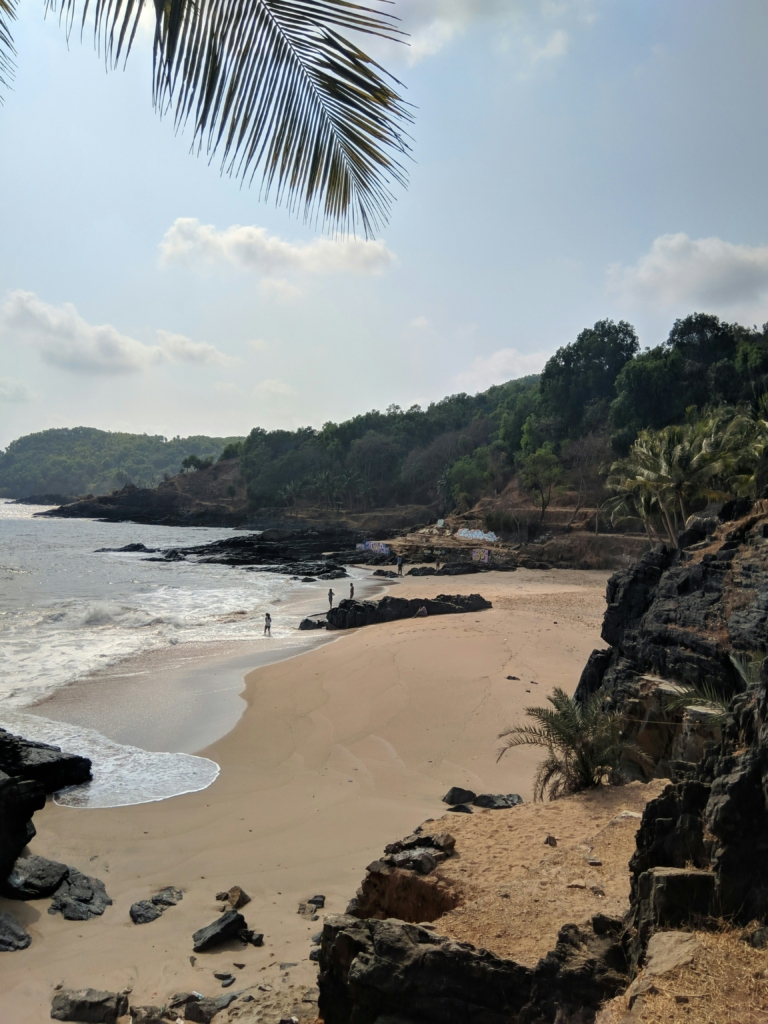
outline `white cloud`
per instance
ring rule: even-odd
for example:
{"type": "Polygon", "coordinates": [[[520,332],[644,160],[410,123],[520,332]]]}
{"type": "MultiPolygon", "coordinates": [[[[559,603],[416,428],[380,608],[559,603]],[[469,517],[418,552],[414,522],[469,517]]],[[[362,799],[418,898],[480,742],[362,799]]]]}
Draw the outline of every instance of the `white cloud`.
{"type": "Polygon", "coordinates": [[[254,394],[258,397],[267,400],[275,400],[296,395],[295,389],[277,377],[276,379],[267,379],[259,383],[254,390],[254,394]]]}
{"type": "Polygon", "coordinates": [[[612,265],[608,271],[609,287],[627,301],[660,309],[697,307],[707,311],[765,308],[768,301],[768,246],[752,246],[727,242],[715,237],[692,239],[684,233],[662,235],[655,239],[649,251],[632,266],[612,265]]]}
{"type": "Polygon", "coordinates": [[[471,393],[484,390],[492,385],[496,385],[518,377],[540,372],[549,356],[544,352],[522,353],[513,348],[504,348],[488,356],[478,356],[467,370],[456,376],[456,383],[461,389],[471,393]]]}
{"type": "Polygon", "coordinates": [[[231,357],[227,356],[211,344],[193,341],[186,336],[158,329],[157,335],[160,346],[166,357],[173,361],[183,362],[200,365],[225,365],[233,361],[231,357]]]}
{"type": "Polygon", "coordinates": [[[49,364],[69,371],[112,375],[143,371],[155,365],[171,362],[220,363],[229,360],[213,346],[194,342],[184,336],[161,330],[157,332],[158,344],[149,345],[121,333],[111,324],[93,325],[87,322],[71,303],[55,306],[45,302],[33,293],[19,290],[10,293],[0,308],[0,332],[12,342],[32,345],[38,350],[42,359],[49,364]]]}
{"type": "Polygon", "coordinates": [[[316,238],[310,242],[288,242],[255,225],[234,225],[222,230],[212,225],[204,225],[194,218],[177,218],[160,243],[162,263],[187,265],[224,264],[246,271],[253,271],[269,276],[289,272],[322,275],[346,273],[381,274],[393,266],[397,259],[382,240],[316,238]]]}
{"type": "Polygon", "coordinates": [[[564,56],[567,52],[569,38],[567,33],[560,28],[552,33],[543,45],[538,45],[532,40],[528,40],[530,65],[534,65],[543,60],[551,60],[564,56]]]}
{"type": "Polygon", "coordinates": [[[291,302],[301,295],[301,289],[297,286],[285,279],[268,277],[261,280],[259,284],[259,292],[262,297],[286,304],[291,302]]]}
{"type": "Polygon", "coordinates": [[[0,377],[0,402],[7,402],[11,403],[26,402],[31,398],[31,393],[24,383],[10,378],[0,377]]]}
{"type": "Polygon", "coordinates": [[[269,348],[269,344],[263,339],[253,339],[248,342],[249,347],[256,352],[264,352],[269,348]]]}

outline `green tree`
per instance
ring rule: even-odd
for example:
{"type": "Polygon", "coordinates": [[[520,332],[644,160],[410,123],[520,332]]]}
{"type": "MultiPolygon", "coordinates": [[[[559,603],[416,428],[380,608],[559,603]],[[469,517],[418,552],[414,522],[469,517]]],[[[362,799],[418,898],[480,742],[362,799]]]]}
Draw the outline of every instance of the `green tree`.
{"type": "Polygon", "coordinates": [[[540,509],[540,523],[543,523],[547,508],[551,502],[555,488],[562,476],[562,467],[550,444],[546,444],[530,454],[524,454],[518,457],[517,464],[520,481],[523,487],[529,494],[534,502],[540,509]]]}
{"type": "MultiPolygon", "coordinates": [[[[504,742],[499,752],[498,760],[509,750],[522,746],[543,747],[548,753],[539,766],[534,781],[534,799],[541,800],[547,795],[550,800],[607,783],[614,785],[626,782],[621,766],[622,756],[628,748],[621,740],[623,720],[617,713],[602,710],[603,694],[598,692],[582,705],[560,688],[556,688],[548,700],[552,707],[529,707],[524,710],[534,724],[522,724],[505,729],[499,736],[504,742]]],[[[633,756],[642,763],[649,763],[649,758],[633,747],[633,756]]]]}
{"type": "MultiPolygon", "coordinates": [[[[173,111],[177,129],[191,122],[194,148],[210,156],[220,150],[222,171],[249,181],[261,170],[264,196],[271,193],[310,220],[319,214],[332,227],[371,233],[386,220],[392,197],[389,184],[407,180],[401,159],[409,150],[405,129],[413,116],[396,91],[398,83],[342,33],[366,34],[392,40],[403,39],[392,15],[343,0],[169,0],[154,3],[153,100],[158,112],[173,111]]],[[[58,11],[68,30],[81,14],[83,29],[89,11],[95,15],[95,43],[113,68],[129,55],[146,0],[112,3],[63,0],[58,11]]],[[[12,71],[14,50],[10,32],[18,0],[0,0],[0,81],[6,85],[12,71]]]]}
{"type": "Polygon", "coordinates": [[[606,416],[609,404],[615,397],[615,382],[619,373],[638,351],[639,345],[635,329],[625,321],[602,320],[579,334],[575,342],[559,349],[546,363],[540,379],[542,407],[562,425],[562,429],[569,437],[580,433],[586,410],[590,408],[591,420],[590,429],[594,429],[596,420],[606,416]]]}

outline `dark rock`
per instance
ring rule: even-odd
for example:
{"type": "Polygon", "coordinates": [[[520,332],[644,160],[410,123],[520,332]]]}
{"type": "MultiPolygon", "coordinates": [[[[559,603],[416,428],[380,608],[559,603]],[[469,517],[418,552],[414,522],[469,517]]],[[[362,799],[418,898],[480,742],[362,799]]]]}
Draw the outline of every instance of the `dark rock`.
{"type": "Polygon", "coordinates": [[[166,907],[174,906],[183,899],[184,890],[174,887],[167,887],[151,897],[151,902],[156,905],[166,907]]]}
{"type": "Polygon", "coordinates": [[[59,747],[27,740],[0,729],[0,770],[8,776],[37,781],[43,785],[45,792],[54,792],[65,787],[85,783],[91,779],[91,760],[79,755],[63,753],[59,747]]]}
{"type": "Polygon", "coordinates": [[[319,948],[314,948],[310,950],[309,957],[309,961],[319,962],[320,958],[320,952],[319,948]]]}
{"type": "Polygon", "coordinates": [[[388,570],[377,569],[372,572],[372,576],[378,577],[389,578],[397,578],[398,575],[396,571],[388,570]]]}
{"type": "Polygon", "coordinates": [[[211,998],[206,998],[187,1003],[185,1007],[185,1020],[196,1022],[200,1024],[209,1024],[215,1016],[230,1005],[238,997],[233,993],[211,998]]]}
{"type": "Polygon", "coordinates": [[[135,902],[129,909],[129,914],[134,924],[140,924],[149,923],[159,918],[163,913],[165,908],[148,900],[135,902]]]}
{"type": "Polygon", "coordinates": [[[221,981],[229,979],[234,976],[229,972],[214,972],[214,978],[221,981]]]}
{"type": "Polygon", "coordinates": [[[227,988],[234,984],[236,978],[230,977],[222,981],[222,988],[227,988]]]}
{"type": "Polygon", "coordinates": [[[428,615],[476,612],[493,606],[478,594],[471,595],[439,595],[434,599],[406,599],[388,595],[377,601],[360,601],[344,599],[327,613],[327,629],[345,629],[415,617],[421,608],[426,608],[428,615]]]}
{"type": "Polygon", "coordinates": [[[118,1018],[128,1013],[128,999],[124,993],[114,993],[89,989],[83,990],[67,990],[56,993],[52,999],[51,1018],[59,1021],[76,1022],[84,1022],[84,1024],[117,1024],[118,1018]]]}
{"type": "Polygon", "coordinates": [[[323,619],[318,619],[307,617],[302,619],[298,628],[301,630],[309,630],[326,629],[326,621],[323,619]]]}
{"type": "Polygon", "coordinates": [[[517,794],[498,795],[484,794],[480,794],[473,799],[472,803],[478,807],[492,809],[504,809],[513,807],[523,803],[522,798],[517,794]]]}
{"type": "Polygon", "coordinates": [[[83,920],[102,915],[107,907],[113,902],[106,892],[104,883],[98,879],[83,874],[74,868],[70,868],[68,875],[54,895],[47,913],[52,914],[60,912],[66,920],[83,920]]]}
{"type": "Polygon", "coordinates": [[[203,952],[232,939],[238,938],[246,929],[246,924],[242,915],[233,910],[229,910],[211,924],[193,933],[193,947],[195,952],[203,952]]]}
{"type": "Polygon", "coordinates": [[[27,948],[31,942],[31,937],[14,916],[6,912],[0,912],[0,952],[16,951],[27,948]]]}
{"type": "Polygon", "coordinates": [[[477,795],[472,791],[464,789],[460,787],[452,787],[441,800],[447,804],[454,805],[473,802],[477,795]]]}
{"type": "Polygon", "coordinates": [[[467,804],[457,804],[452,806],[447,809],[451,812],[462,813],[473,813],[472,807],[467,804]]]}
{"type": "Polygon", "coordinates": [[[437,1024],[507,1024],[511,1021],[550,1021],[570,1019],[577,1012],[586,1013],[590,1020],[601,1001],[614,995],[627,983],[626,966],[618,941],[613,931],[600,935],[568,925],[560,931],[556,948],[533,969],[464,943],[454,942],[420,927],[395,920],[359,920],[346,915],[327,919],[320,948],[319,1011],[326,1024],[373,1024],[387,1020],[437,1024]]]}
{"type": "Polygon", "coordinates": [[[106,548],[96,549],[96,553],[112,552],[117,553],[155,553],[161,549],[155,548],[147,548],[144,544],[139,542],[140,543],[131,543],[119,548],[106,548]]]}
{"type": "Polygon", "coordinates": [[[582,671],[581,676],[573,698],[584,705],[590,696],[599,690],[603,683],[603,677],[613,657],[613,650],[609,648],[594,650],[590,655],[586,665],[582,671]]]}
{"type": "Polygon", "coordinates": [[[315,907],[319,910],[324,908],[326,899],[325,895],[320,894],[314,896],[307,900],[307,904],[315,907]]]}
{"type": "Polygon", "coordinates": [[[764,949],[768,944],[768,927],[764,926],[760,926],[752,931],[744,934],[740,937],[755,949],[764,949]]]}
{"type": "Polygon", "coordinates": [[[3,825],[0,829],[0,879],[7,878],[21,853],[35,835],[36,831],[31,819],[35,811],[45,807],[45,792],[42,783],[11,777],[0,770],[0,821],[3,825]]]}
{"type": "Polygon", "coordinates": [[[551,835],[547,835],[544,840],[544,845],[547,845],[551,847],[557,847],[557,839],[551,835]]]}
{"type": "Polygon", "coordinates": [[[165,1015],[165,1008],[161,1006],[131,1006],[129,1010],[133,1024],[167,1024],[167,1019],[165,1015]]]}
{"type": "Polygon", "coordinates": [[[70,871],[66,865],[35,855],[18,858],[10,874],[2,886],[2,893],[6,898],[26,900],[50,897],[59,887],[70,871]]]}
{"type": "Polygon", "coordinates": [[[251,897],[239,886],[236,885],[231,887],[228,891],[223,891],[216,894],[216,900],[229,903],[231,908],[236,910],[241,908],[251,901],[251,897]]]}
{"type": "Polygon", "coordinates": [[[263,946],[264,942],[264,935],[253,930],[245,929],[238,934],[238,938],[242,941],[257,947],[263,946]]]}

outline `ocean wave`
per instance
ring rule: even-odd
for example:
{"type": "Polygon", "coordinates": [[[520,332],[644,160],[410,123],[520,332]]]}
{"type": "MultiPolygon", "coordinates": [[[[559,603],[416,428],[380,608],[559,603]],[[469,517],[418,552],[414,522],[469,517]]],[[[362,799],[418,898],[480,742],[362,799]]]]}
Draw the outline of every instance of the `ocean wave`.
{"type": "Polygon", "coordinates": [[[56,804],[77,808],[106,808],[132,805],[163,800],[204,789],[211,785],[219,773],[219,765],[210,759],[183,753],[153,752],[113,742],[94,730],[65,723],[53,721],[34,715],[6,711],[0,712],[0,725],[31,740],[53,744],[69,752],[89,757],[93,764],[93,780],[87,784],[65,788],[53,795],[56,804]]]}

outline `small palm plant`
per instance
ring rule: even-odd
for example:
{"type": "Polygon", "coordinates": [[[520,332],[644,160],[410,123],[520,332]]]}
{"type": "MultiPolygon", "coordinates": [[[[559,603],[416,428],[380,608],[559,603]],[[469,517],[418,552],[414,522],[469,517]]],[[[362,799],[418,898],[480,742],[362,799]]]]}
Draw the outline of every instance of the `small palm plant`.
{"type": "MultiPolygon", "coordinates": [[[[717,724],[724,725],[728,718],[730,704],[733,694],[727,694],[709,682],[681,687],[679,692],[667,698],[664,702],[665,710],[671,712],[683,710],[687,708],[696,708],[709,712],[717,724]]],[[[730,654],[730,661],[743,682],[747,690],[753,689],[760,683],[761,671],[765,656],[764,652],[751,652],[747,654],[730,654]]]]}
{"type": "MultiPolygon", "coordinates": [[[[499,736],[504,742],[499,752],[498,760],[509,750],[521,746],[540,746],[548,752],[538,768],[534,781],[534,800],[554,799],[608,782],[613,786],[627,781],[621,767],[621,760],[628,747],[622,740],[623,718],[618,713],[604,710],[602,706],[604,695],[599,691],[582,704],[560,688],[556,688],[548,700],[552,707],[529,707],[524,710],[534,724],[517,725],[504,730],[499,736]]],[[[648,761],[647,756],[633,747],[633,758],[639,761],[648,761]]]]}

